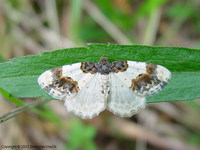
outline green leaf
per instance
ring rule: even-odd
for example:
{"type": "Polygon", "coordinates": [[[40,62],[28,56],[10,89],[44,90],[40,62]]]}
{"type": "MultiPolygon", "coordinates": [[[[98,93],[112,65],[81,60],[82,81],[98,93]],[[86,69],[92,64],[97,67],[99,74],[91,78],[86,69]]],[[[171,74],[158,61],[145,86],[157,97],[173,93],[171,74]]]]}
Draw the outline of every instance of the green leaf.
{"type": "Polygon", "coordinates": [[[12,102],[18,106],[24,106],[25,104],[25,102],[21,101],[21,100],[14,97],[10,95],[11,94],[7,92],[0,88],[0,92],[4,97],[12,102]]]}
{"type": "Polygon", "coordinates": [[[19,58],[11,59],[10,61],[0,64],[0,88],[12,94],[12,96],[19,97],[35,97],[44,96],[49,99],[53,99],[40,88],[37,83],[37,79],[44,71],[60,66],[73,63],[89,61],[94,62],[98,62],[100,57],[107,56],[111,62],[119,60],[128,60],[145,62],[157,64],[161,65],[167,68],[171,71],[173,75],[171,80],[168,86],[162,91],[160,93],[150,97],[148,97],[147,102],[175,101],[182,100],[187,100],[200,98],[200,50],[191,49],[178,47],[154,47],[134,45],[114,45],[92,44],[88,47],[72,48],[70,49],[58,50],[50,52],[45,52],[38,56],[27,56],[19,58]]]}

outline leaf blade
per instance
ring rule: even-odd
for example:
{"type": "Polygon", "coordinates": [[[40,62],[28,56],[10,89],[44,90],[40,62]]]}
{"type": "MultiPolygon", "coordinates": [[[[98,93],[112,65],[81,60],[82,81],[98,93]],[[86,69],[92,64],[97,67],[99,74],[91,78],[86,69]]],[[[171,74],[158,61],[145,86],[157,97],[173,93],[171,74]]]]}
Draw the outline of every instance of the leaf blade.
{"type": "Polygon", "coordinates": [[[100,44],[90,44],[89,47],[72,48],[70,49],[58,50],[50,52],[45,52],[40,55],[36,56],[27,56],[19,58],[11,59],[10,61],[0,64],[0,88],[12,94],[12,96],[19,97],[36,97],[43,96],[47,99],[53,99],[40,88],[37,83],[37,79],[41,73],[49,69],[68,64],[72,64],[72,63],[89,61],[94,62],[98,62],[100,57],[107,56],[111,62],[119,60],[128,60],[145,62],[157,64],[162,65],[172,71],[173,75],[169,85],[161,92],[152,97],[148,97],[147,102],[156,102],[169,101],[184,100],[200,98],[200,91],[200,86],[196,83],[200,83],[199,79],[200,69],[200,50],[191,49],[178,47],[156,47],[133,45],[114,45],[110,44],[106,45],[100,44]],[[182,84],[186,86],[186,87],[180,85],[182,84]]]}

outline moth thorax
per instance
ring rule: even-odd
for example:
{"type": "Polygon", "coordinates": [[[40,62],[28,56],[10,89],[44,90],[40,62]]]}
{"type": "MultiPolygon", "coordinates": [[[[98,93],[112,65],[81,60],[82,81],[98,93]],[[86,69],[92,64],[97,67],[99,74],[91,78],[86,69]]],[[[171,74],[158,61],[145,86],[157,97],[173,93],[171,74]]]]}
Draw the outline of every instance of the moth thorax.
{"type": "Polygon", "coordinates": [[[98,72],[104,75],[109,74],[111,71],[111,63],[106,60],[101,60],[100,62],[95,64],[96,68],[97,68],[98,72]]]}

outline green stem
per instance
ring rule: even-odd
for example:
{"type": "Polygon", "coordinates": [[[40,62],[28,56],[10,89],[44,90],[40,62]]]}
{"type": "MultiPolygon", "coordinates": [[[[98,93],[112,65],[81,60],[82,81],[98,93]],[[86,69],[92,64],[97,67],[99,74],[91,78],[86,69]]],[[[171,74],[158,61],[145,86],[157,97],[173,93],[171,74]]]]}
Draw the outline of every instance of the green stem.
{"type": "Polygon", "coordinates": [[[2,123],[15,116],[23,112],[28,110],[41,104],[43,104],[49,101],[47,100],[41,99],[43,100],[39,100],[36,102],[34,102],[30,104],[28,104],[24,106],[22,106],[9,112],[10,113],[6,113],[5,115],[0,116],[0,123],[2,123]]]}

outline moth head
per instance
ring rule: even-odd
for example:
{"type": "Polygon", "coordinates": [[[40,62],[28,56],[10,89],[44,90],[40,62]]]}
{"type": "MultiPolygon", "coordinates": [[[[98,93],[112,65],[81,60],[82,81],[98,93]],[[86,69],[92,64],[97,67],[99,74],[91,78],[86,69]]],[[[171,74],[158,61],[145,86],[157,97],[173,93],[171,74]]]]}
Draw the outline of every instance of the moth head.
{"type": "Polygon", "coordinates": [[[100,58],[100,62],[98,63],[108,62],[108,58],[104,56],[100,58]]]}

